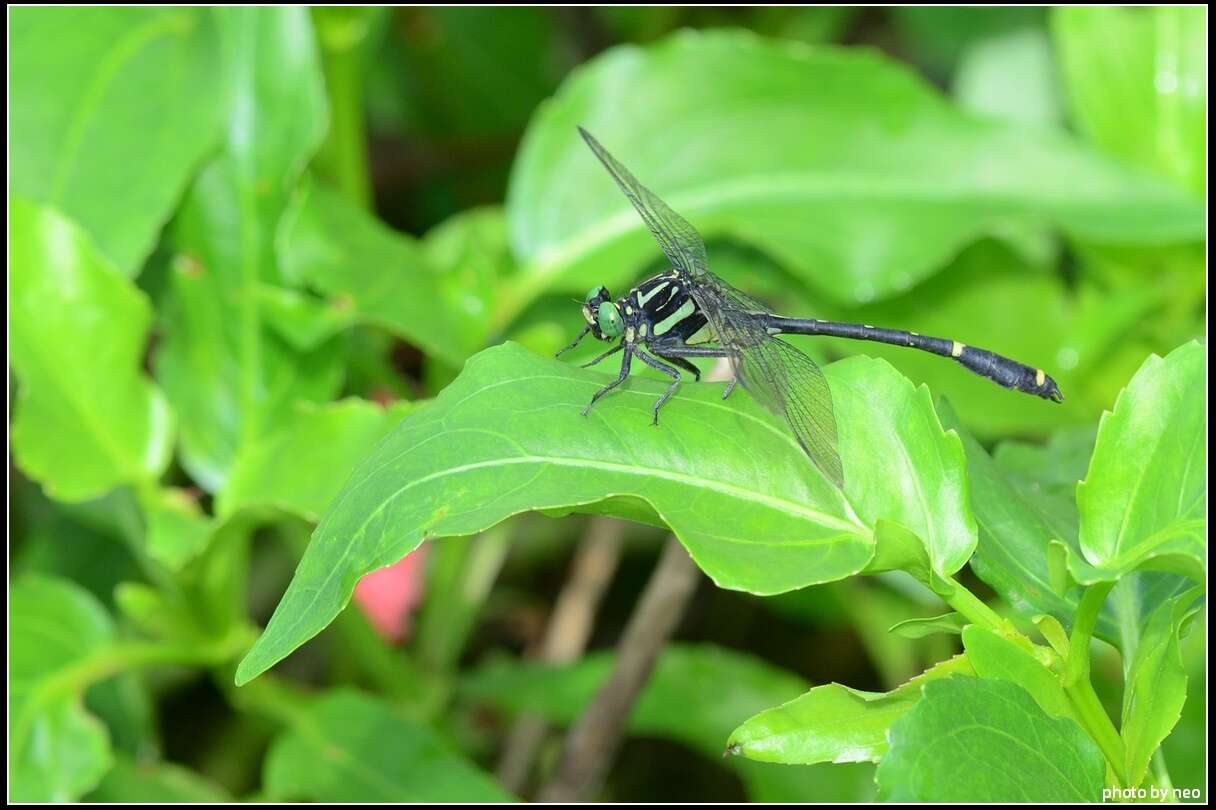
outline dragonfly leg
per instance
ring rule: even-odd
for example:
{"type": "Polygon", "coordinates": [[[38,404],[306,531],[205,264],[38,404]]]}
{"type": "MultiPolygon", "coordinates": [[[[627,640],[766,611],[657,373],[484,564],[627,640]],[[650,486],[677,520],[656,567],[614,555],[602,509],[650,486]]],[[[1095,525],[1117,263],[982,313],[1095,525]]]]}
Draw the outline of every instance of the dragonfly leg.
{"type": "Polygon", "coordinates": [[[627,378],[629,374],[631,364],[632,352],[631,348],[626,348],[623,356],[620,373],[617,379],[611,383],[597,391],[593,396],[591,400],[583,410],[581,415],[586,416],[594,404],[606,394],[623,383],[627,378]]]}
{"type": "Polygon", "coordinates": [[[610,356],[623,349],[624,344],[622,343],[604,352],[589,362],[582,364],[581,368],[587,368],[595,365],[610,356]]]}
{"type": "MultiPolygon", "coordinates": [[[[663,358],[672,362],[679,363],[684,357],[710,357],[719,358],[732,356],[729,351],[720,348],[712,347],[690,346],[682,342],[674,342],[667,343],[651,343],[650,348],[663,358]]],[[[732,392],[738,380],[737,375],[731,379],[723,395],[723,400],[732,392]]]]}
{"type": "Polygon", "coordinates": [[[590,325],[586,326],[572,342],[555,354],[555,357],[559,357],[566,352],[576,347],[581,341],[591,330],[590,325]]]}
{"type": "Polygon", "coordinates": [[[647,354],[639,349],[636,353],[637,357],[653,368],[673,378],[670,386],[654,405],[652,425],[658,426],[659,411],[662,407],[675,392],[678,388],[680,383],[680,374],[679,370],[647,354]]]}
{"type": "Polygon", "coordinates": [[[693,374],[696,381],[700,382],[700,369],[689,361],[681,357],[677,356],[666,355],[661,352],[655,351],[657,356],[693,374]]]}

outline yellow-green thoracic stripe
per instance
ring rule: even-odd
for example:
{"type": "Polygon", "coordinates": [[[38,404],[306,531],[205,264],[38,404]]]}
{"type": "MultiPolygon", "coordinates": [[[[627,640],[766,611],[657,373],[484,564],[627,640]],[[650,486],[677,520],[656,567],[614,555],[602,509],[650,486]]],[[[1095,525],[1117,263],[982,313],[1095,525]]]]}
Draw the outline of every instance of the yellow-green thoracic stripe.
{"type": "Polygon", "coordinates": [[[689,296],[680,307],[673,313],[654,325],[653,334],[659,336],[664,334],[685,318],[693,314],[696,308],[695,303],[689,296]]]}
{"type": "Polygon", "coordinates": [[[645,293],[639,290],[637,294],[637,298],[639,306],[645,306],[647,302],[666,289],[670,286],[670,282],[666,281],[662,281],[645,293]]]}

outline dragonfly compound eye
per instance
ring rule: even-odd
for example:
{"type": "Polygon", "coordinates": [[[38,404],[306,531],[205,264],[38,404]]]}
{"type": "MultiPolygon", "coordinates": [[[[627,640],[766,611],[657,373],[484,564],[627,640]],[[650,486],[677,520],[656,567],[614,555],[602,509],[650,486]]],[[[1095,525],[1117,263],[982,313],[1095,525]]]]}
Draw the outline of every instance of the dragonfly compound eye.
{"type": "Polygon", "coordinates": [[[589,305],[594,306],[599,301],[607,300],[609,296],[607,289],[602,286],[596,286],[589,291],[585,297],[585,302],[589,305]]]}
{"type": "Polygon", "coordinates": [[[597,311],[597,325],[605,340],[619,337],[623,330],[622,318],[615,304],[606,300],[600,304],[597,311]]]}

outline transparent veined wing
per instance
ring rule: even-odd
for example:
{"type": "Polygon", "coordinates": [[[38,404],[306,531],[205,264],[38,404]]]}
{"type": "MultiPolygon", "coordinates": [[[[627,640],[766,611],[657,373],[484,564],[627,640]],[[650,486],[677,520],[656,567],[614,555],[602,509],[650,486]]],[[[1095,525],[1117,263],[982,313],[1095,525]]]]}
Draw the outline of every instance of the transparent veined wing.
{"type": "Polygon", "coordinates": [[[820,470],[839,487],[844,478],[837,448],[837,433],[830,388],[821,370],[811,359],[791,345],[768,334],[766,327],[754,314],[772,312],[768,307],[709,272],[705,244],[697,230],[642,184],[588,132],[580,127],[579,133],[628,198],[705,315],[719,345],[728,350],[733,370],[746,389],[760,402],[786,421],[803,449],[820,470]]]}

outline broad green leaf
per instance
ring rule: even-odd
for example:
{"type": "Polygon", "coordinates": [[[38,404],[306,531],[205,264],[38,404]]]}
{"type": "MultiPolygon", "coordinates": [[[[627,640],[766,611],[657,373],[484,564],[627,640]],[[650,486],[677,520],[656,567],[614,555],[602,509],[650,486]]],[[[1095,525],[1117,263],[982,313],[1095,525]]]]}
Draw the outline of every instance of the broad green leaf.
{"type": "Polygon", "coordinates": [[[845,492],[856,513],[872,526],[880,521],[898,526],[921,539],[931,573],[944,576],[956,573],[967,561],[977,544],[977,526],[970,510],[964,453],[958,435],[943,429],[926,386],[915,387],[882,360],[854,357],[833,366],[838,372],[829,378],[839,426],[841,451],[846,477],[845,492]]]}
{"type": "Polygon", "coordinates": [[[113,642],[113,627],[110,617],[93,597],[68,581],[30,575],[14,583],[9,594],[10,643],[9,648],[9,798],[17,802],[72,802],[94,787],[111,765],[111,748],[104,726],[82,707],[83,690],[88,685],[83,668],[113,642]]]}
{"type": "MultiPolygon", "coordinates": [[[[768,706],[787,700],[806,689],[803,679],[747,655],[707,645],[674,644],[665,648],[630,715],[628,728],[631,734],[672,739],[738,771],[752,801],[861,800],[853,772],[843,784],[825,788],[824,768],[789,768],[732,757],[722,760],[727,735],[742,719],[768,706]]],[[[570,665],[556,666],[533,662],[500,660],[483,666],[462,678],[458,692],[468,700],[488,703],[510,714],[534,713],[557,725],[569,725],[579,716],[611,673],[612,655],[595,652],[570,665]]]]}
{"type": "Polygon", "coordinates": [[[1187,698],[1187,675],[1180,650],[1180,640],[1189,628],[1189,621],[1200,608],[1195,602],[1197,591],[1192,591],[1163,602],[1148,616],[1139,639],[1139,644],[1126,670],[1121,729],[1126,755],[1125,767],[1129,783],[1138,786],[1145,778],[1151,757],[1177,723],[1187,698]]]}
{"type": "Polygon", "coordinates": [[[1044,445],[1012,440],[1000,442],[991,457],[1012,484],[1044,495],[1055,494],[1065,495],[1075,501],[1075,486],[1085,475],[1096,439],[1097,425],[1086,425],[1061,430],[1051,435],[1044,445]]]}
{"type": "Polygon", "coordinates": [[[1144,9],[1124,7],[1073,7],[1052,9],[1052,28],[1075,124],[1085,136],[1106,151],[1162,172],[1199,196],[1204,192],[1206,176],[1207,48],[1207,17],[1206,8],[1173,6],[1144,9]]]}
{"type": "Polygon", "coordinates": [[[922,699],[890,729],[890,749],[877,769],[879,800],[905,802],[1096,802],[1101,799],[1106,765],[1099,748],[1071,718],[1050,718],[1018,684],[996,679],[954,677],[926,684],[922,699]]]}
{"type": "Polygon", "coordinates": [[[232,91],[221,152],[201,173],[189,191],[169,235],[176,254],[164,319],[165,339],[156,359],[156,373],[182,420],[181,460],[192,477],[210,492],[220,490],[237,452],[289,411],[297,401],[328,400],[341,382],[340,342],[332,340],[309,352],[298,352],[266,327],[260,310],[264,286],[282,281],[274,250],[274,234],[289,192],[325,131],[327,110],[308,11],[300,8],[226,8],[220,15],[225,61],[225,77],[232,91]]]}
{"type": "Polygon", "coordinates": [[[95,498],[122,484],[153,480],[168,462],[173,422],[164,398],[141,371],[151,312],[148,300],[105,259],[83,231],[56,212],[12,196],[9,221],[10,313],[11,358],[18,383],[12,436],[17,464],[54,498],[73,502],[95,498]]]}
{"type": "Polygon", "coordinates": [[[344,303],[355,319],[385,328],[451,363],[458,364],[481,345],[490,325],[478,300],[461,291],[460,282],[435,271],[416,242],[405,234],[394,233],[370,214],[319,183],[309,183],[300,193],[283,221],[279,238],[279,252],[285,275],[299,283],[305,283],[344,303]]]}
{"type": "Polygon", "coordinates": [[[223,803],[233,801],[224,790],[193,771],[170,762],[141,762],[125,756],[118,758],[97,787],[86,797],[89,802],[125,804],[136,803],[166,804],[181,803],[223,803]]]}
{"type": "Polygon", "coordinates": [[[585,126],[646,185],[710,238],[726,234],[758,245],[838,301],[855,303],[885,297],[912,286],[980,236],[1050,224],[1093,243],[1158,244],[1203,238],[1203,205],[1146,172],[1124,168],[1092,154],[1062,134],[1036,134],[962,114],[906,68],[873,52],[818,48],[761,39],[737,30],[678,34],[648,48],[617,47],[578,70],[530,124],[512,175],[507,201],[512,244],[525,269],[500,317],[516,312],[543,291],[581,293],[594,280],[618,286],[660,255],[642,222],[577,135],[576,125],[585,126]]]}
{"type": "Polygon", "coordinates": [[[399,402],[386,409],[365,400],[347,399],[324,405],[302,403],[273,431],[243,448],[235,460],[228,483],[216,500],[216,512],[221,517],[227,518],[244,506],[266,505],[282,509],[315,522],[347,479],[357,463],[414,408],[409,402],[399,402]]]}
{"type": "Polygon", "coordinates": [[[238,670],[241,684],[268,668],[329,623],[345,605],[359,576],[396,561],[427,537],[474,534],[520,511],[536,510],[601,512],[671,526],[702,569],[721,586],[766,595],[844,577],[862,570],[873,554],[873,524],[880,519],[896,520],[923,539],[936,566],[948,574],[962,565],[975,542],[957,438],[942,432],[925,391],[914,388],[883,362],[854,358],[829,368],[846,481],[844,494],[812,466],[788,431],[741,391],[723,403],[720,385],[685,385],[664,411],[660,427],[651,425],[652,405],[666,385],[639,377],[582,417],[581,408],[610,377],[534,356],[510,342],[470,358],[461,376],[433,402],[408,417],[356,470],[322,520],[269,626],[238,670]]]}
{"type": "MultiPolygon", "coordinates": [[[[1198,794],[1197,787],[1206,783],[1208,770],[1207,745],[1209,727],[1206,689],[1196,688],[1188,690],[1180,719],[1161,747],[1161,752],[1169,766],[1170,778],[1176,786],[1195,786],[1196,791],[1188,798],[1193,801],[1204,801],[1204,796],[1198,794]]],[[[1207,632],[1207,609],[1193,620],[1194,626],[1186,635],[1181,644],[1182,657],[1190,683],[1206,682],[1208,653],[1207,632]]]]}
{"type": "MultiPolygon", "coordinates": [[[[1075,508],[1065,501],[1064,516],[1060,517],[1059,502],[1044,497],[1029,488],[1016,486],[973,437],[960,427],[958,417],[947,404],[939,403],[943,424],[959,431],[966,454],[972,508],[979,527],[979,542],[970,563],[976,574],[999,593],[1014,610],[1028,620],[1047,613],[1069,627],[1079,605],[1080,591],[1076,586],[1061,595],[1052,582],[1048,553],[1049,544],[1055,539],[1076,549],[1075,508]]],[[[1104,613],[1098,624],[1098,635],[1117,644],[1118,630],[1110,613],[1104,613]]]]}
{"type": "Polygon", "coordinates": [[[148,555],[172,570],[179,570],[204,550],[211,536],[213,529],[212,521],[202,511],[195,495],[179,488],[158,488],[142,497],[146,523],[145,547],[148,555]]]}
{"type": "Polygon", "coordinates": [[[495,782],[442,742],[427,727],[403,716],[388,702],[352,691],[332,690],[307,709],[296,723],[274,740],[264,763],[263,789],[273,801],[302,800],[317,802],[496,802],[513,800],[495,782]]]}
{"type": "Polygon", "coordinates": [[[1117,399],[1113,411],[1103,415],[1087,477],[1076,489],[1080,518],[1080,545],[1085,559],[1072,558],[1074,576],[1083,582],[1118,579],[1121,575],[1142,567],[1165,569],[1203,582],[1206,568],[1206,350],[1203,344],[1191,341],[1162,358],[1151,355],[1117,399]]]}
{"type": "Polygon", "coordinates": [[[485,207],[466,210],[448,218],[427,233],[421,245],[423,256],[437,273],[452,308],[462,312],[462,319],[472,320],[464,326],[483,338],[490,322],[494,319],[500,285],[519,270],[508,244],[505,213],[501,207],[485,207]]]}
{"type": "Polygon", "coordinates": [[[222,103],[222,84],[216,81],[220,51],[213,12],[205,8],[78,8],[24,7],[11,13],[10,191],[59,209],[87,231],[102,253],[126,277],[137,273],[193,172],[218,136],[222,103]]]}
{"type": "Polygon", "coordinates": [[[886,693],[865,692],[834,683],[816,687],[788,703],[760,712],[735,729],[729,740],[729,751],[760,761],[789,764],[802,764],[880,761],[887,750],[889,730],[894,722],[910,710],[921,698],[922,687],[928,682],[954,674],[971,675],[972,669],[965,656],[956,656],[927,670],[893,691],[886,693]]]}
{"type": "Polygon", "coordinates": [[[970,626],[962,631],[962,638],[967,657],[977,675],[983,678],[995,678],[1017,684],[1026,690],[1046,713],[1054,717],[1069,717],[1076,719],[1059,677],[1028,650],[1012,641],[990,630],[976,626],[970,626]]]}
{"type": "Polygon", "coordinates": [[[939,616],[924,618],[914,618],[899,622],[890,628],[889,632],[911,639],[921,638],[931,635],[941,633],[959,635],[967,624],[967,619],[957,612],[952,612],[939,616]]]}

